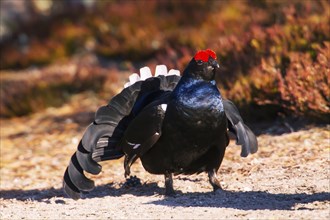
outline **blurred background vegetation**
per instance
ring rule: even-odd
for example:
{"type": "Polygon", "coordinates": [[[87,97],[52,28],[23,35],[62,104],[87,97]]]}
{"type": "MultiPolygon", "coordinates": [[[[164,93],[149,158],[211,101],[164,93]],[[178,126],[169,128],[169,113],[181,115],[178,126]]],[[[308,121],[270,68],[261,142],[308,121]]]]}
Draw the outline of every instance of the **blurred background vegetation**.
{"type": "Polygon", "coordinates": [[[222,67],[218,77],[218,84],[223,96],[232,100],[240,107],[242,114],[250,120],[264,120],[279,117],[291,117],[328,123],[330,114],[330,64],[329,60],[330,42],[330,4],[328,0],[235,0],[231,1],[173,0],[147,0],[127,1],[111,0],[105,1],[83,0],[32,0],[28,1],[14,0],[0,0],[1,19],[0,28],[1,40],[0,65],[1,92],[0,113],[2,118],[26,115],[49,106],[60,106],[74,94],[92,90],[99,99],[108,99],[119,90],[126,72],[135,72],[145,64],[153,68],[158,64],[165,64],[170,68],[178,68],[181,72],[197,50],[209,48],[215,50],[222,67]]]}

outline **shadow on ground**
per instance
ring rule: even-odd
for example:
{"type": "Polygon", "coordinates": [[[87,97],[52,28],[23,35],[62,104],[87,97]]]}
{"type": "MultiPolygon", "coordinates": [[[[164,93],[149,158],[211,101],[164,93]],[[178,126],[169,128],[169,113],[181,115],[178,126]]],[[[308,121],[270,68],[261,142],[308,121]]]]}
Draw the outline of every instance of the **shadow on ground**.
{"type": "MultiPolygon", "coordinates": [[[[311,203],[316,201],[323,202],[330,201],[330,192],[323,192],[311,194],[302,193],[288,194],[275,194],[263,191],[250,191],[246,192],[232,191],[224,191],[210,192],[190,192],[184,193],[177,191],[176,197],[166,197],[161,196],[159,200],[153,200],[144,204],[151,204],[163,206],[178,207],[204,207],[231,208],[243,210],[291,210],[295,205],[311,203]]],[[[119,188],[115,188],[112,184],[108,184],[100,186],[90,193],[83,194],[83,199],[100,198],[108,196],[120,197],[121,195],[130,194],[138,197],[141,196],[148,196],[161,195],[164,193],[164,189],[159,187],[156,183],[150,183],[139,186],[127,188],[123,186],[119,188]]],[[[62,199],[66,196],[61,189],[49,188],[51,189],[37,190],[4,190],[0,192],[0,198],[5,199],[14,199],[22,201],[30,200],[40,202],[44,202],[49,203],[49,199],[56,197],[55,203],[65,204],[65,200],[62,199]]]]}

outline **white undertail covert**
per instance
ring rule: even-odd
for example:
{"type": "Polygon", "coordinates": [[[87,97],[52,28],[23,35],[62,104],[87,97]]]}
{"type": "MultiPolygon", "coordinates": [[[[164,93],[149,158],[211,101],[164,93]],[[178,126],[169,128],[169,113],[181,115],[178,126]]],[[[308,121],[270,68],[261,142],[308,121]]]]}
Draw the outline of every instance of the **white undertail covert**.
{"type": "Polygon", "coordinates": [[[165,75],[163,76],[172,75],[176,75],[180,76],[180,71],[175,69],[171,69],[168,71],[166,65],[157,65],[155,70],[155,74],[153,76],[149,67],[145,66],[145,67],[140,68],[140,74],[136,73],[132,73],[129,77],[129,82],[125,83],[124,88],[128,87],[132,85],[136,82],[145,80],[148,78],[152,77],[156,77],[160,75],[165,75]]]}

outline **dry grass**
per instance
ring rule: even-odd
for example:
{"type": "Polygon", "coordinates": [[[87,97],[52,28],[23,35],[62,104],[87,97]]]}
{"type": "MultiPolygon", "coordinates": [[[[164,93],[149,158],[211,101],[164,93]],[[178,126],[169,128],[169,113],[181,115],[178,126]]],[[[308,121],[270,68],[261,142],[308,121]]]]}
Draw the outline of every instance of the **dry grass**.
{"type": "Polygon", "coordinates": [[[93,119],[95,110],[100,106],[107,103],[107,99],[98,99],[88,91],[71,97],[68,103],[59,108],[49,108],[29,116],[19,118],[1,119],[1,134],[0,138],[1,154],[0,166],[1,172],[0,187],[1,218],[9,219],[24,218],[30,219],[61,218],[140,218],[201,218],[218,219],[220,210],[223,218],[229,218],[233,216],[247,218],[286,218],[313,219],[318,218],[325,219],[329,217],[329,172],[330,132],[328,127],[311,127],[277,136],[267,132],[278,129],[276,123],[268,125],[268,129],[262,129],[262,134],[258,136],[259,144],[259,152],[244,159],[239,156],[240,149],[232,141],[228,148],[219,174],[224,191],[216,194],[209,193],[211,189],[205,174],[174,177],[174,186],[181,193],[175,198],[166,198],[162,197],[164,181],[163,177],[148,174],[139,163],[133,166],[132,173],[142,179],[143,186],[135,188],[123,188],[124,179],[123,160],[102,162],[103,170],[100,175],[91,177],[96,181],[97,188],[83,200],[75,201],[65,198],[61,189],[63,173],[86,127],[93,119]],[[37,214],[30,210],[38,210],[37,214]]]}

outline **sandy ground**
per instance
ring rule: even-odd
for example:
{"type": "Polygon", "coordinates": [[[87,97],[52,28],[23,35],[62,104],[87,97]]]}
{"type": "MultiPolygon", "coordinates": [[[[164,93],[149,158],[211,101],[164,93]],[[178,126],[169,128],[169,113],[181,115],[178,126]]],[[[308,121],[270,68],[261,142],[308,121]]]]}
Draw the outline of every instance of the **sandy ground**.
{"type": "Polygon", "coordinates": [[[96,183],[96,189],[77,201],[67,198],[61,190],[62,176],[72,154],[85,128],[93,117],[93,113],[103,102],[93,98],[93,94],[86,94],[73,97],[72,102],[57,109],[51,108],[31,116],[6,120],[1,118],[1,170],[0,219],[330,219],[330,127],[310,127],[293,132],[275,136],[277,125],[267,125],[258,136],[259,150],[257,154],[244,158],[239,157],[240,149],[231,141],[218,174],[224,190],[213,193],[206,174],[187,176],[175,176],[173,185],[177,191],[176,197],[164,197],[164,177],[147,174],[139,162],[132,167],[132,174],[141,178],[142,186],[126,187],[122,159],[103,163],[103,170],[101,174],[93,177],[96,183]]]}

